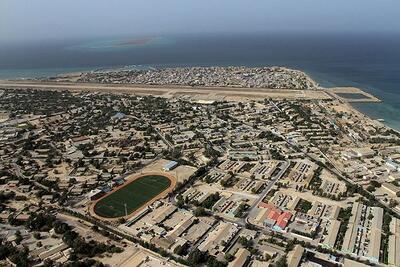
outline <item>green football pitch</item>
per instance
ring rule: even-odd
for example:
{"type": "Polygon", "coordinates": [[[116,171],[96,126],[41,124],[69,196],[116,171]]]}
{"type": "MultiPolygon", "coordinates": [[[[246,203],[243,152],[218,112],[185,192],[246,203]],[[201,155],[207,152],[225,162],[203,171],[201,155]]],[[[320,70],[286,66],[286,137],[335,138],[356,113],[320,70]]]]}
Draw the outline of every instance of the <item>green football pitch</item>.
{"type": "Polygon", "coordinates": [[[110,218],[115,218],[125,216],[125,203],[126,205],[126,211],[128,215],[159,194],[165,190],[171,185],[171,181],[167,177],[159,175],[145,175],[147,176],[142,176],[100,200],[94,205],[94,212],[101,217],[110,218]]]}

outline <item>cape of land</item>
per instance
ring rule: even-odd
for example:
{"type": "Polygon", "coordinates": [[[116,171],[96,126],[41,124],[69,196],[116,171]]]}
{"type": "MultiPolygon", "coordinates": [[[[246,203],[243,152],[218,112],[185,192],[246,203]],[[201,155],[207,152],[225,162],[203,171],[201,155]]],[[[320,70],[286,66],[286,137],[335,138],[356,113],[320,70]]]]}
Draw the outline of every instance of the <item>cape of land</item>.
{"type": "MultiPolygon", "coordinates": [[[[101,83],[124,84],[170,85],[193,86],[220,87],[242,87],[278,89],[295,89],[299,90],[314,89],[318,87],[317,83],[311,79],[308,75],[301,71],[280,67],[263,67],[259,68],[237,67],[191,67],[189,68],[175,68],[153,69],[140,70],[136,69],[128,70],[100,70],[88,72],[83,72],[74,77],[76,81],[80,82],[101,83]]],[[[59,80],[61,77],[52,77],[44,80],[59,80]]],[[[72,78],[73,75],[65,75],[65,78],[72,78]]]]}
{"type": "Polygon", "coordinates": [[[96,70],[88,72],[80,72],[30,80],[0,81],[2,87],[11,89],[18,88],[22,89],[27,88],[53,90],[88,91],[94,91],[116,93],[128,93],[138,95],[154,95],[167,98],[180,97],[186,97],[193,100],[206,101],[251,101],[265,98],[276,99],[301,100],[317,100],[337,98],[345,102],[380,102],[377,98],[357,88],[339,87],[331,89],[326,89],[321,87],[305,73],[300,71],[281,67],[266,67],[258,68],[236,67],[194,67],[188,68],[148,69],[147,70],[127,69],[96,70]],[[354,95],[359,96],[354,99],[354,95]]]}

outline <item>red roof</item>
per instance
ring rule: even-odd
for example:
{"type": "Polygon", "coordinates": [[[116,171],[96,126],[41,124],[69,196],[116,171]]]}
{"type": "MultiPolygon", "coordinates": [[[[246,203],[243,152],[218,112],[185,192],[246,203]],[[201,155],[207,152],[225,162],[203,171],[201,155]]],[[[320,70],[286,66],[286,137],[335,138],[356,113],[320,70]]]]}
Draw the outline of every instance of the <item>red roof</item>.
{"type": "Polygon", "coordinates": [[[279,210],[275,209],[272,210],[268,213],[267,218],[275,221],[279,218],[281,214],[279,210]]]}
{"type": "Polygon", "coordinates": [[[293,215],[289,212],[283,212],[279,217],[277,220],[276,225],[277,226],[281,228],[282,229],[286,228],[287,225],[289,221],[292,216],[293,215]]]}
{"type": "Polygon", "coordinates": [[[268,214],[267,214],[266,218],[270,220],[276,221],[276,226],[280,227],[282,229],[286,228],[287,225],[289,221],[292,216],[292,213],[288,212],[283,212],[272,204],[267,203],[263,202],[260,202],[258,206],[260,208],[265,208],[269,210],[268,214]]]}

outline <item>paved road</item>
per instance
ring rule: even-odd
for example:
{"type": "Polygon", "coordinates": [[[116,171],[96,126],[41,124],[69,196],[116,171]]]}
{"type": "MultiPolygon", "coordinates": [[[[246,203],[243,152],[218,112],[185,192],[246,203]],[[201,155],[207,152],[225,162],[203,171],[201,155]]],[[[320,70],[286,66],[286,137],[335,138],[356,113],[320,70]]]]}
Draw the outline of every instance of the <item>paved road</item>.
{"type": "MultiPolygon", "coordinates": [[[[23,179],[27,178],[22,172],[20,168],[17,164],[13,163],[11,165],[13,166],[14,174],[18,177],[25,178],[23,179]]],[[[33,181],[34,185],[50,192],[52,191],[52,189],[43,185],[36,181],[33,181]]]]}
{"type": "Polygon", "coordinates": [[[281,171],[277,174],[275,176],[269,183],[260,195],[260,196],[258,199],[249,209],[248,215],[239,222],[240,225],[246,225],[247,222],[248,224],[248,217],[258,205],[259,205],[269,192],[272,187],[274,186],[277,181],[281,179],[282,176],[290,165],[290,161],[283,163],[283,165],[281,171]]]}
{"type": "Polygon", "coordinates": [[[316,99],[329,99],[333,98],[323,90],[305,90],[283,89],[253,88],[225,87],[210,87],[200,86],[196,87],[175,85],[156,85],[134,84],[116,84],[94,83],[62,82],[25,81],[8,81],[0,80],[0,87],[14,89],[27,89],[52,90],[89,91],[119,93],[126,93],[144,95],[156,95],[162,97],[167,97],[183,95],[193,96],[193,92],[199,93],[206,99],[212,99],[217,91],[219,96],[224,97],[229,100],[231,98],[234,100],[239,97],[244,100],[253,99],[257,100],[267,98],[284,99],[307,99],[311,100],[316,99]]]}
{"type": "Polygon", "coordinates": [[[166,143],[169,148],[172,149],[175,147],[166,139],[164,135],[159,132],[158,129],[156,129],[154,128],[156,132],[159,136],[164,142],[165,143],[166,143]]]}
{"type": "MultiPolygon", "coordinates": [[[[332,164],[333,168],[330,167],[325,165],[325,169],[326,169],[333,174],[350,184],[355,184],[355,182],[345,176],[343,171],[337,168],[333,163],[325,154],[320,151],[321,153],[328,162],[332,164]]],[[[310,155],[307,151],[299,149],[297,146],[288,141],[288,139],[284,136],[278,133],[274,132],[272,132],[278,136],[282,137],[288,145],[290,147],[294,150],[297,151],[301,151],[308,158],[314,162],[316,161],[322,163],[322,162],[317,160],[310,155]]],[[[400,212],[397,211],[389,207],[389,205],[378,199],[377,199],[379,203],[386,207],[388,209],[392,211],[400,217],[400,212]]],[[[365,190],[364,190],[367,194],[374,198],[376,198],[374,194],[365,190]]],[[[269,102],[276,106],[275,107],[279,109],[273,101],[269,102]]]]}
{"type": "MultiPolygon", "coordinates": [[[[321,151],[320,151],[323,156],[333,167],[334,168],[328,168],[330,167],[325,168],[327,169],[332,173],[338,176],[345,181],[350,184],[354,184],[355,182],[352,180],[343,175],[343,172],[335,166],[331,160],[321,151]]],[[[399,216],[400,219],[400,212],[389,207],[389,205],[379,199],[376,198],[380,204],[384,205],[387,209],[389,209],[399,216]]],[[[363,190],[373,197],[375,197],[377,196],[372,193],[370,193],[369,191],[363,190]]]]}

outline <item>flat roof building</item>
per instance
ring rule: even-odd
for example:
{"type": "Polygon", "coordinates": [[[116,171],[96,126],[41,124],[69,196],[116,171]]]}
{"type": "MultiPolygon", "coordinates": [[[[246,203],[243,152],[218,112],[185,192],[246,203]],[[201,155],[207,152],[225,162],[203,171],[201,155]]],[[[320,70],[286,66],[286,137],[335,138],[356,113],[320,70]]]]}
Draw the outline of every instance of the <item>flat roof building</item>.
{"type": "Polygon", "coordinates": [[[178,166],[178,162],[174,161],[170,161],[164,165],[163,168],[164,171],[170,171],[177,167],[178,166]]]}
{"type": "Polygon", "coordinates": [[[329,221],[329,226],[327,229],[327,231],[328,233],[323,242],[324,245],[330,248],[334,248],[341,223],[340,221],[333,219],[329,221]]]}
{"type": "Polygon", "coordinates": [[[400,266],[400,252],[399,254],[400,248],[400,220],[396,218],[393,217],[391,222],[390,225],[390,232],[393,234],[389,236],[388,257],[388,263],[391,267],[391,265],[396,266],[400,266]]]}
{"type": "Polygon", "coordinates": [[[239,248],[237,252],[235,254],[235,259],[231,262],[229,263],[228,267],[240,267],[245,266],[248,260],[250,255],[251,255],[249,251],[248,250],[243,248],[239,248]]]}
{"type": "Polygon", "coordinates": [[[370,207],[358,202],[354,202],[352,210],[352,215],[349,221],[348,228],[345,235],[342,247],[342,251],[346,253],[350,253],[354,255],[363,256],[374,262],[378,262],[381,243],[383,213],[383,209],[379,207],[370,207]],[[362,241],[368,239],[370,239],[369,243],[364,242],[362,241]],[[370,218],[372,214],[372,219],[370,218]]]}
{"type": "Polygon", "coordinates": [[[296,245],[293,250],[288,253],[287,260],[287,266],[290,267],[295,267],[299,266],[303,254],[305,249],[301,246],[300,245],[296,245]]]}

